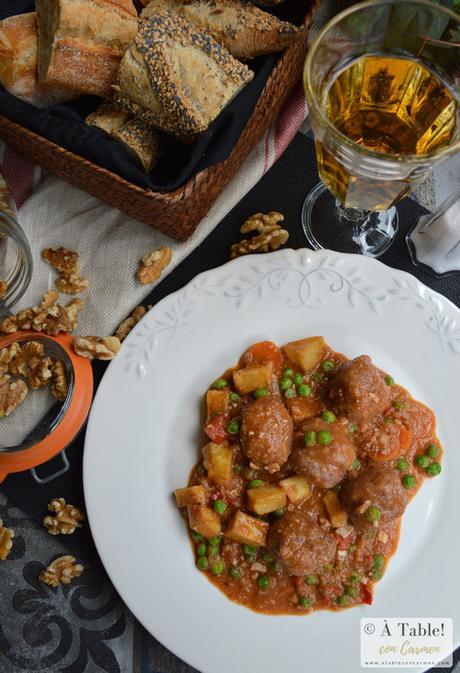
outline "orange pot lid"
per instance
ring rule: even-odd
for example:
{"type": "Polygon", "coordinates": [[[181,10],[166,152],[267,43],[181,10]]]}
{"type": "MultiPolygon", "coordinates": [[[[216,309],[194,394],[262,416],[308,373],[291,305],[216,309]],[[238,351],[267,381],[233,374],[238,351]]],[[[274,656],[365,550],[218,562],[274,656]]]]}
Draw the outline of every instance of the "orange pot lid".
{"type": "MultiPolygon", "coordinates": [[[[66,399],[61,403],[55,416],[38,422],[42,427],[36,439],[28,443],[26,438],[21,445],[0,449],[0,483],[8,474],[31,469],[49,460],[61,452],[73,441],[85,422],[91,405],[93,392],[93,381],[92,368],[89,360],[77,355],[72,348],[72,336],[66,333],[54,337],[35,331],[20,331],[0,338],[0,349],[17,342],[36,340],[44,344],[46,353],[55,354],[64,361],[70,380],[66,399]]],[[[10,416],[0,420],[0,425],[8,421],[10,416]]],[[[38,389],[34,394],[41,394],[38,389]]]]}

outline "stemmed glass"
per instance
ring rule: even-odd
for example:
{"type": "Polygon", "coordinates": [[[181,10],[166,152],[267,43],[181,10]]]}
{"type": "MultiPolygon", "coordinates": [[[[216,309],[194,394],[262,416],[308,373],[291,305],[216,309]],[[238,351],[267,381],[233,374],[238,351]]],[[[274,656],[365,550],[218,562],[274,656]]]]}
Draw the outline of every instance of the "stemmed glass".
{"type": "Polygon", "coordinates": [[[398,213],[395,204],[419,185],[434,166],[460,148],[459,102],[460,16],[449,10],[426,0],[370,0],[354,6],[338,15],[325,26],[311,46],[304,67],[304,84],[315,141],[319,174],[322,180],[308,195],[303,206],[302,221],[306,237],[314,249],[326,248],[378,257],[392,244],[398,228],[398,213]]]}

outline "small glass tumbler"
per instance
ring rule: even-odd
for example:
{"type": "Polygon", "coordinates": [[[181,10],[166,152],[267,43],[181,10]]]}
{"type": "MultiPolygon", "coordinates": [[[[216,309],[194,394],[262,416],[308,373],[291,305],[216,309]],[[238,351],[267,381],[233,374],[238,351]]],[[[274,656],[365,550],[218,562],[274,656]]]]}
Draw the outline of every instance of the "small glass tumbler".
{"type": "Polygon", "coordinates": [[[0,172],[0,316],[8,314],[25,292],[30,282],[32,274],[32,258],[29,244],[18,222],[16,206],[9,192],[7,183],[0,172]]]}

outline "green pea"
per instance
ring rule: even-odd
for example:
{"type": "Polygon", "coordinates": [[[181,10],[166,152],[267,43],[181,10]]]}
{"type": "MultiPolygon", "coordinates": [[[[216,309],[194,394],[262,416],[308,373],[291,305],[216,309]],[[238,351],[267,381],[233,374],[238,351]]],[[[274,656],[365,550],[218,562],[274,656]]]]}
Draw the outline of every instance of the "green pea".
{"type": "Polygon", "coordinates": [[[339,493],[342,487],[341,483],[334,485],[331,490],[332,490],[336,493],[339,493]]]}
{"type": "Polygon", "coordinates": [[[308,397],[310,396],[312,391],[311,390],[310,386],[304,383],[303,383],[299,385],[298,384],[297,391],[300,397],[308,397]]]}
{"type": "Polygon", "coordinates": [[[392,403],[392,407],[397,411],[400,411],[404,409],[405,407],[405,406],[404,402],[400,400],[397,400],[392,403]]]}
{"type": "Polygon", "coordinates": [[[376,569],[371,572],[370,575],[371,578],[376,581],[380,580],[383,576],[383,572],[380,570],[376,569]]]}
{"type": "Polygon", "coordinates": [[[218,379],[212,384],[212,388],[217,389],[215,390],[220,390],[228,386],[228,382],[224,379],[218,379]]]}
{"type": "Polygon", "coordinates": [[[250,480],[254,478],[256,473],[252,468],[246,467],[242,469],[242,475],[245,479],[250,480]]]}
{"type": "Polygon", "coordinates": [[[353,598],[355,598],[358,596],[359,592],[358,588],[356,586],[348,585],[345,588],[345,594],[353,598]]]}
{"type": "Polygon", "coordinates": [[[226,504],[223,500],[219,499],[215,501],[214,502],[213,507],[215,512],[219,514],[223,514],[227,508],[226,504]]]}
{"type": "Polygon", "coordinates": [[[220,554],[220,550],[219,547],[215,546],[209,546],[208,551],[208,558],[213,560],[218,559],[220,554]]]}
{"type": "Polygon", "coordinates": [[[230,568],[229,572],[230,576],[234,579],[239,579],[243,576],[243,572],[242,569],[241,569],[236,566],[232,565],[230,568]]]}
{"type": "Polygon", "coordinates": [[[315,445],[316,445],[317,440],[317,436],[315,431],[309,431],[304,434],[304,442],[307,447],[311,447],[315,445]]]}
{"type": "Polygon", "coordinates": [[[272,562],[273,561],[273,557],[271,553],[267,551],[262,554],[262,560],[268,563],[272,562]]]}
{"type": "Polygon", "coordinates": [[[259,488],[264,485],[264,481],[260,479],[254,479],[250,481],[249,486],[251,488],[259,488]]]}
{"type": "Polygon", "coordinates": [[[439,450],[439,448],[434,444],[430,444],[426,449],[426,453],[430,458],[434,458],[438,456],[439,450]]]}
{"type": "Polygon", "coordinates": [[[266,575],[261,575],[258,579],[258,587],[264,590],[268,588],[270,584],[270,580],[268,576],[266,575]]]}
{"type": "Polygon", "coordinates": [[[348,433],[352,434],[357,431],[358,427],[359,426],[355,423],[350,423],[348,426],[348,433]]]}
{"type": "Polygon", "coordinates": [[[284,394],[285,398],[290,399],[291,399],[296,396],[296,391],[292,388],[290,388],[286,390],[284,394]]]}
{"type": "Polygon", "coordinates": [[[200,543],[197,547],[197,554],[199,557],[203,557],[206,556],[207,552],[207,548],[206,544],[202,543],[200,543]]]}
{"type": "Polygon", "coordinates": [[[383,421],[387,424],[394,424],[395,422],[394,418],[392,416],[388,415],[384,417],[383,421]]]}
{"type": "Polygon", "coordinates": [[[258,549],[256,546],[248,544],[243,544],[243,550],[246,555],[250,555],[257,554],[258,550],[258,549]]]}
{"type": "Polygon", "coordinates": [[[356,551],[357,547],[355,544],[351,544],[350,546],[349,544],[348,551],[350,553],[354,553],[352,552],[356,551]]]}
{"type": "Polygon", "coordinates": [[[231,402],[233,402],[234,403],[239,401],[240,400],[240,396],[235,392],[231,392],[229,397],[231,402]]]}
{"type": "Polygon", "coordinates": [[[223,539],[219,536],[216,536],[209,539],[208,540],[208,544],[213,547],[217,547],[221,544],[222,540],[223,539]]]}
{"type": "Polygon", "coordinates": [[[355,584],[360,583],[362,578],[362,577],[359,573],[355,572],[352,572],[349,579],[350,583],[355,584]]]}
{"type": "Polygon", "coordinates": [[[209,563],[207,558],[205,557],[199,557],[197,561],[197,567],[201,570],[206,570],[208,567],[209,563]]]}
{"type": "Polygon", "coordinates": [[[409,467],[408,463],[404,458],[400,458],[396,460],[394,464],[396,469],[400,471],[406,471],[409,467]]]}
{"type": "Polygon", "coordinates": [[[240,424],[241,424],[240,420],[236,419],[233,419],[227,423],[226,429],[229,434],[234,435],[238,434],[240,430],[240,424]]]}
{"type": "Polygon", "coordinates": [[[375,506],[371,505],[367,509],[364,514],[366,520],[372,523],[376,521],[379,521],[381,517],[381,512],[379,508],[375,506]]]}
{"type": "Polygon", "coordinates": [[[282,508],[277,508],[273,513],[273,515],[277,518],[281,518],[284,514],[284,509],[282,508]]]}
{"type": "Polygon", "coordinates": [[[321,414],[321,417],[325,422],[330,423],[334,423],[336,420],[336,416],[332,411],[326,410],[321,414]]]}
{"type": "Polygon", "coordinates": [[[311,606],[312,602],[307,596],[300,596],[298,600],[298,603],[300,607],[304,608],[308,608],[311,606]]]}
{"type": "Polygon", "coordinates": [[[287,368],[283,370],[283,377],[290,378],[292,379],[294,376],[294,372],[291,368],[287,368]]]}
{"type": "Polygon", "coordinates": [[[342,606],[346,606],[350,604],[351,602],[351,596],[344,594],[344,595],[337,597],[336,602],[338,605],[342,606]]]}
{"type": "Polygon", "coordinates": [[[330,360],[325,360],[321,365],[322,370],[325,372],[330,372],[334,370],[335,366],[334,362],[330,360]]]}
{"type": "Polygon", "coordinates": [[[402,482],[403,486],[407,489],[411,489],[415,487],[417,483],[416,479],[413,475],[409,474],[407,475],[406,475],[402,478],[402,482]]]}
{"type": "Polygon", "coordinates": [[[334,568],[334,564],[330,563],[325,563],[323,567],[325,571],[332,571],[334,568]]]}
{"type": "Polygon", "coordinates": [[[235,465],[233,468],[234,473],[236,474],[240,474],[242,471],[243,467],[240,465],[235,465]]]}
{"type": "Polygon", "coordinates": [[[203,536],[199,533],[195,531],[192,530],[191,533],[192,539],[199,542],[203,540],[203,536]]]}
{"type": "Polygon", "coordinates": [[[361,463],[359,459],[355,459],[352,464],[351,467],[352,470],[359,470],[361,466],[361,463]]]}
{"type": "Polygon", "coordinates": [[[251,565],[256,561],[257,557],[257,553],[249,555],[246,555],[246,559],[245,559],[248,564],[251,565]]]}
{"type": "Polygon", "coordinates": [[[271,561],[269,565],[270,569],[275,573],[279,573],[282,572],[282,567],[281,565],[274,561],[271,561]]]}
{"type": "Polygon", "coordinates": [[[324,379],[324,375],[320,372],[315,372],[311,375],[311,379],[316,382],[322,382],[324,379]]]}
{"type": "Polygon", "coordinates": [[[414,460],[414,463],[419,467],[423,469],[425,469],[430,463],[430,458],[426,455],[420,454],[422,455],[417,455],[414,460]]]}
{"type": "Polygon", "coordinates": [[[299,385],[303,383],[303,375],[299,373],[295,373],[294,376],[294,381],[295,385],[299,385]]]}
{"type": "Polygon", "coordinates": [[[331,433],[328,431],[322,430],[317,433],[317,441],[321,446],[325,446],[329,445],[332,441],[333,438],[331,433]]]}
{"type": "Polygon", "coordinates": [[[311,574],[309,575],[307,575],[304,579],[305,584],[310,585],[315,585],[319,584],[319,578],[317,575],[311,574]]]}
{"type": "Polygon", "coordinates": [[[287,378],[282,378],[279,384],[279,386],[281,391],[285,391],[290,388],[293,384],[292,380],[291,380],[287,378]]]}
{"type": "Polygon", "coordinates": [[[425,471],[427,475],[431,477],[438,476],[441,472],[441,465],[438,463],[434,462],[427,466],[427,467],[425,471]]]}
{"type": "Polygon", "coordinates": [[[379,553],[374,556],[373,567],[376,570],[382,570],[383,568],[385,563],[385,559],[384,555],[379,553]]]}
{"type": "Polygon", "coordinates": [[[391,387],[395,385],[395,381],[393,377],[389,375],[385,377],[385,382],[386,380],[387,385],[391,387]]]}
{"type": "Polygon", "coordinates": [[[225,566],[224,562],[219,560],[214,563],[211,567],[211,571],[214,575],[218,576],[222,574],[225,568],[225,566]]]}
{"type": "Polygon", "coordinates": [[[254,398],[257,399],[263,397],[269,396],[270,394],[269,390],[265,388],[258,388],[260,389],[256,389],[253,394],[254,398]]]}

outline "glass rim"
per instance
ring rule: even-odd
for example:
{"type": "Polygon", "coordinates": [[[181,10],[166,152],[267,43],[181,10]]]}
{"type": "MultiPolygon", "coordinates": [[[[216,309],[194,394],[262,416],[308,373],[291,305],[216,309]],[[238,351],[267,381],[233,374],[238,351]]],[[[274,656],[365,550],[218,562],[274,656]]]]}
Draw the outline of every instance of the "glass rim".
{"type": "Polygon", "coordinates": [[[434,157],[438,158],[447,157],[460,149],[460,138],[454,143],[440,149],[422,154],[414,154],[410,153],[398,155],[375,151],[357,143],[344,134],[331,122],[323,111],[311,86],[311,78],[306,76],[310,73],[316,50],[327,32],[345,18],[367,7],[376,8],[380,6],[400,4],[423,6],[447,15],[450,19],[456,21],[460,26],[460,15],[449,9],[428,0],[389,0],[365,0],[346,9],[335,16],[318,32],[309,48],[305,61],[303,83],[309,110],[313,111],[327,130],[331,131],[343,144],[354,151],[367,157],[376,158],[380,160],[385,160],[387,164],[399,165],[405,163],[422,164],[434,157]]]}

